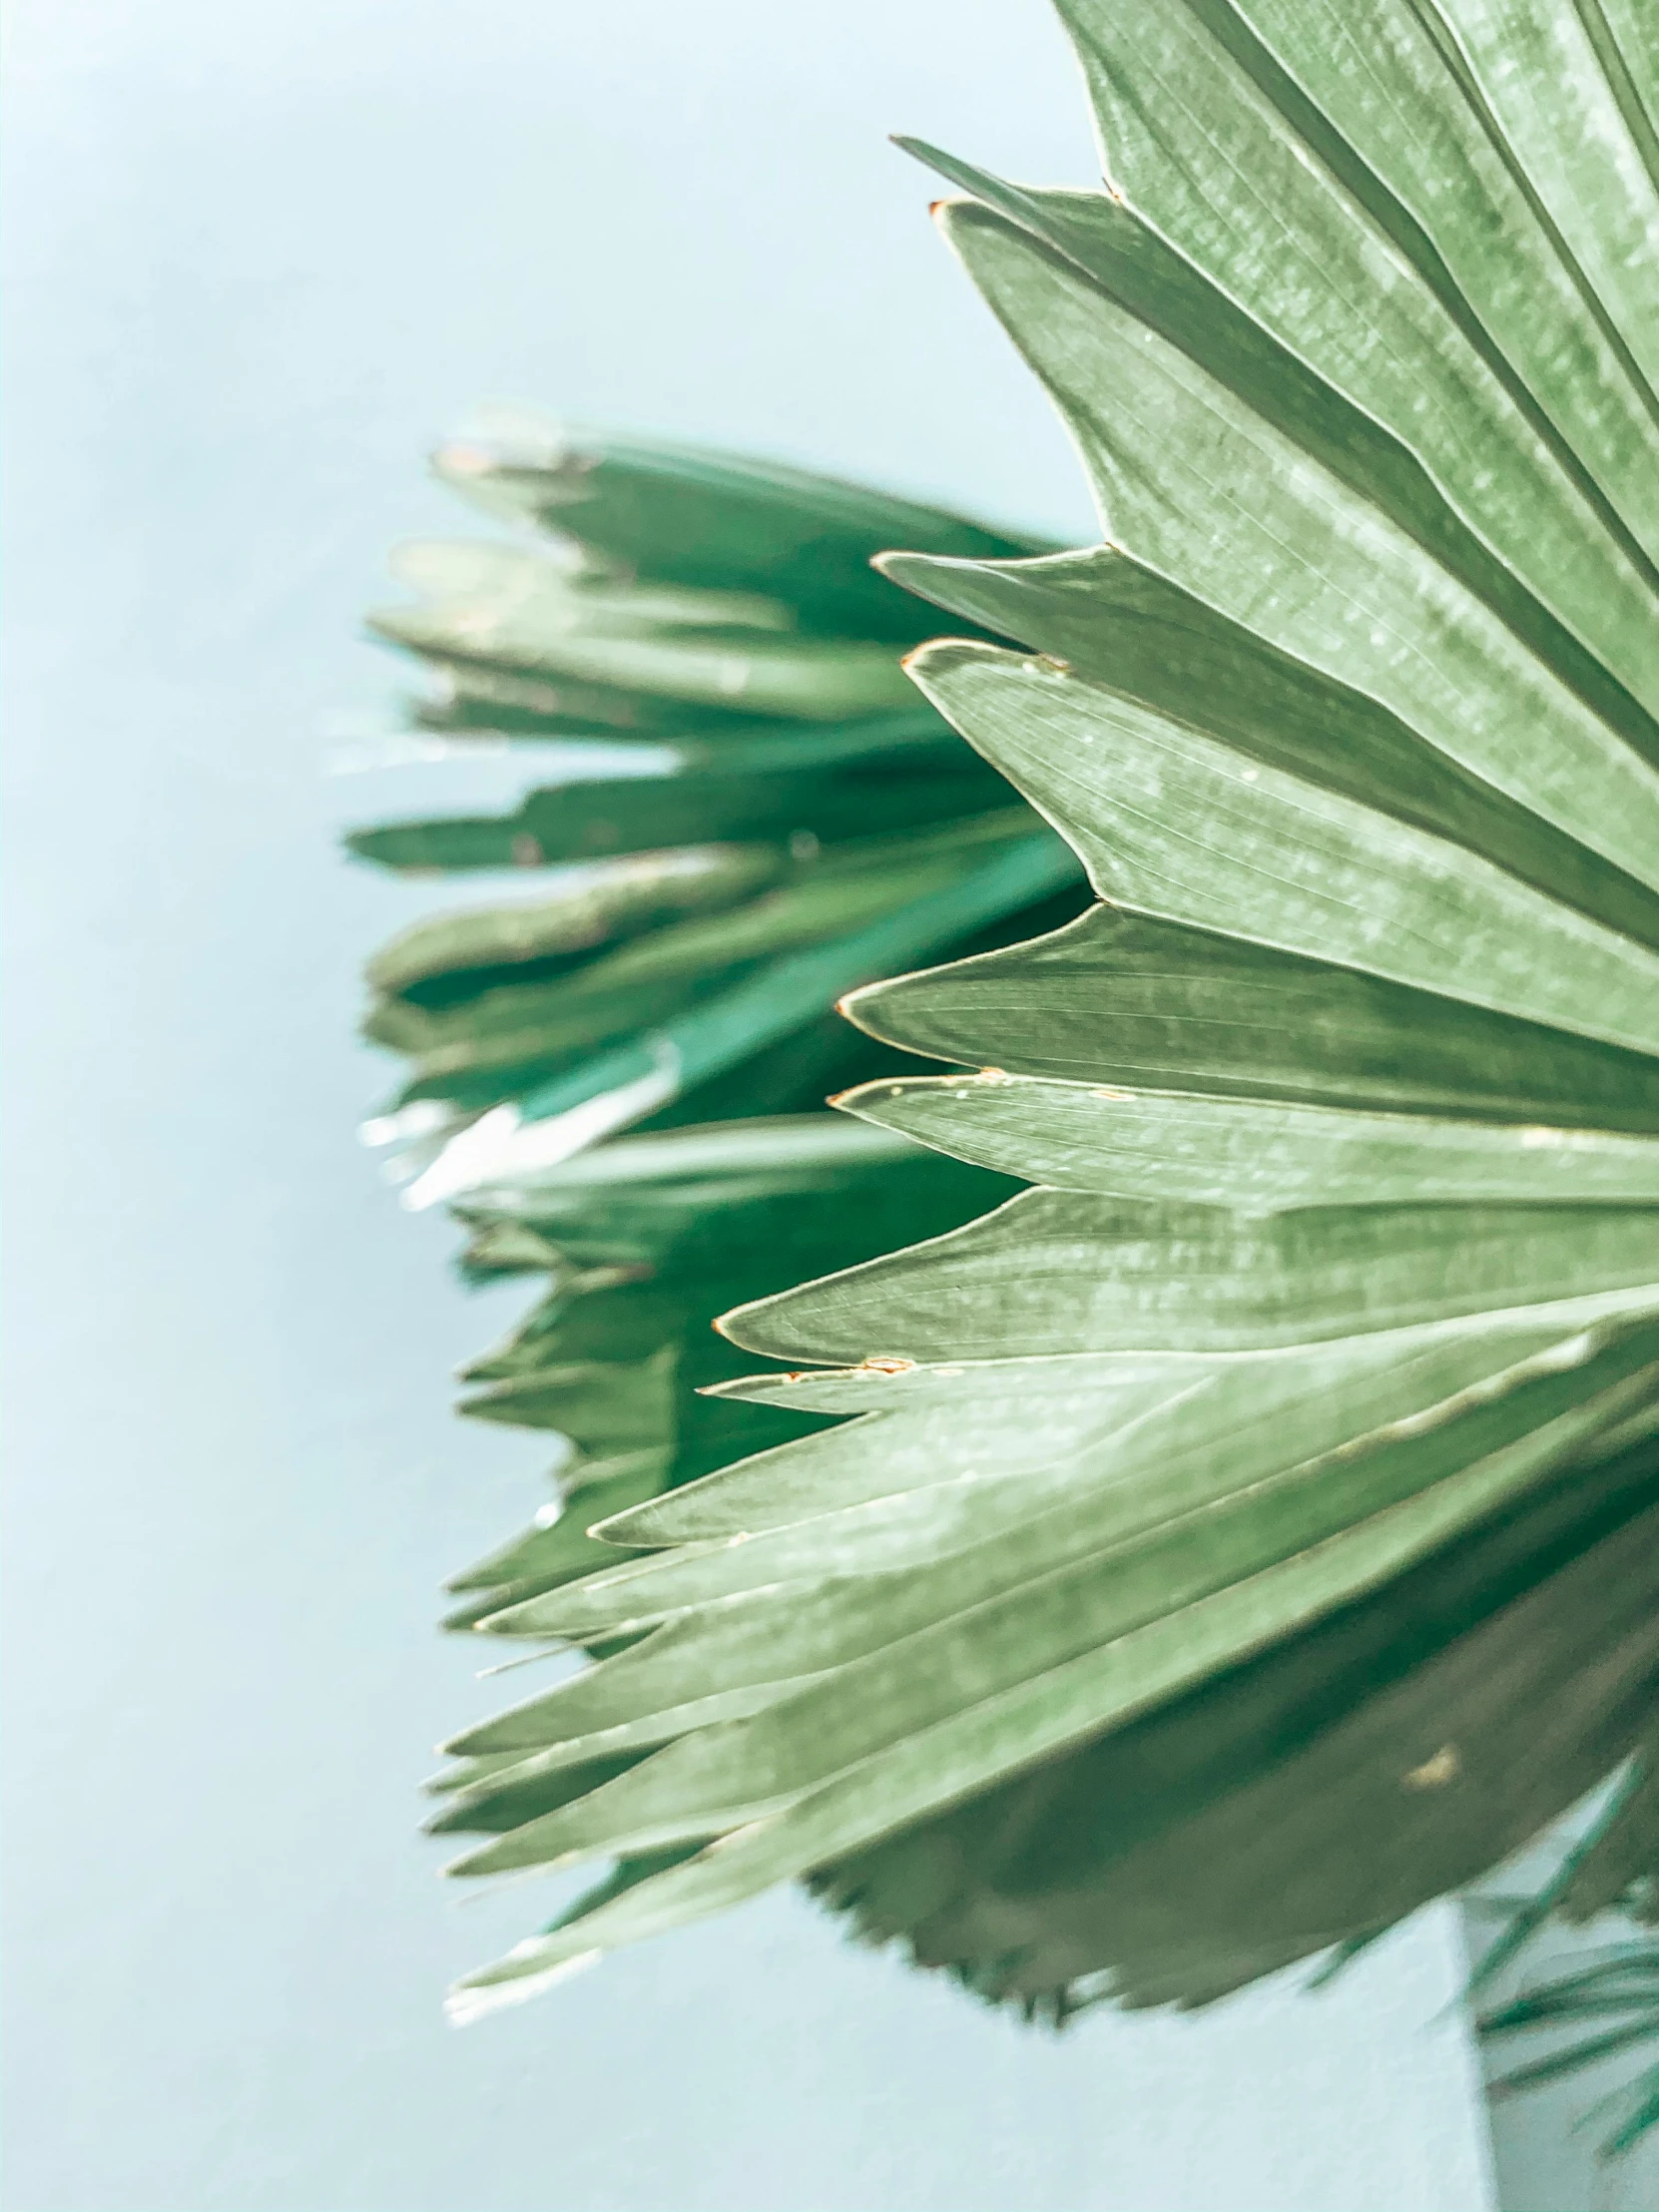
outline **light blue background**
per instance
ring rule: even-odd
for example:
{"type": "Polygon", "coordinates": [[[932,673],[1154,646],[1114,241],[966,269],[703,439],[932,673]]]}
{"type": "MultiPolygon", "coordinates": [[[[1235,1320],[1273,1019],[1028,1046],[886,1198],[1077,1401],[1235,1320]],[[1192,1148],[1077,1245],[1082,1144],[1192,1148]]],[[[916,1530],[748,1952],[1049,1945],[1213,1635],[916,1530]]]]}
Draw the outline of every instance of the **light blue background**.
{"type": "Polygon", "coordinates": [[[1488,2201],[1481,2123],[1462,2029],[1440,2013],[1459,1969],[1454,1926],[1431,1916],[1319,2001],[1269,1990],[1197,2022],[1094,2020],[1057,2045],[863,1953],[789,1896],[615,1961],[536,2006],[458,2035],[439,2024],[441,1985],[525,1931],[542,1902],[524,1891],[456,1911],[411,1832],[431,1742],[492,1701],[432,1626],[439,1578],[519,1525],[543,1494],[535,1441],[454,1423],[446,1372],[500,1322],[445,1277],[446,1226],[399,1215],[350,1136],[383,1074],[350,1040],[356,962],[419,898],[333,857],[338,825],[463,797],[437,770],[326,775],[354,720],[385,708],[397,671],[352,635],[393,535],[469,524],[421,482],[421,453],[474,399],[502,396],[843,470],[1083,538],[1091,525],[1062,436],[926,224],[927,181],[882,142],[906,127],[1018,174],[1090,181],[1080,92],[1040,0],[562,5],[535,0],[15,0],[9,16],[9,1024],[6,2123],[7,2212],[1469,2212],[1488,2201]]]}

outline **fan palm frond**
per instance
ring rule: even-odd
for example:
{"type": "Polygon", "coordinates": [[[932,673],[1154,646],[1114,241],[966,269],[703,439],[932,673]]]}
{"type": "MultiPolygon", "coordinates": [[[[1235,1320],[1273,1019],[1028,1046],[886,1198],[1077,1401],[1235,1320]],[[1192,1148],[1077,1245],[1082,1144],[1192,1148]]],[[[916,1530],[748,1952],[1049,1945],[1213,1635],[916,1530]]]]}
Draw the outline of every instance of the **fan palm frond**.
{"type": "Polygon", "coordinates": [[[486,1628],[615,1654],[460,1741],[445,1827],[483,1833],[461,1875],[618,1861],[598,1893],[457,1992],[462,2014],[528,1993],[574,1961],[800,1877],[922,1960],[1056,2018],[1095,1995],[1196,2003],[1291,1959],[1367,1936],[1502,1857],[1628,1757],[1652,1731],[1659,1496],[1659,281],[1654,53],[1635,11],[1584,0],[1065,0],[1103,134],[1105,193],[1019,187],[914,146],[958,190],[939,226],[1065,417],[1101,504],[1106,543],[1081,553],[913,545],[878,567],[967,626],[907,659],[917,690],[1076,851],[1101,902],[1057,929],[850,990],[845,1009],[868,1038],[972,1072],[874,1071],[835,1102],[863,1122],[1033,1187],[965,1226],[735,1309],[726,1338],[793,1371],[715,1383],[715,1401],[840,1421],[587,1524],[616,1562],[483,1615],[486,1628]]]}
{"type": "Polygon", "coordinates": [[[907,684],[896,656],[929,629],[929,613],[868,566],[897,535],[954,555],[1008,555],[1033,544],[932,509],[785,468],[571,430],[516,410],[495,410],[436,456],[438,474],[519,539],[405,546],[393,565],[419,598],[373,617],[375,632],[416,659],[426,679],[410,718],[454,749],[514,747],[535,785],[510,815],[381,823],[347,836],[355,857],[402,874],[482,879],[490,900],[439,911],[400,933],[369,962],[368,1038],[405,1059],[405,1080],[365,1133],[390,1147],[414,1205],[457,1199],[467,1277],[543,1276],[545,1293],[511,1338],[466,1369],[468,1415],[558,1433],[567,1449],[556,1478],[569,1504],[454,1579],[457,1628],[578,1575],[607,1554],[585,1523],[818,1423],[697,1394],[754,1366],[708,1327],[723,1307],[956,1226],[1018,1187],[1014,1180],[822,1111],[827,1087],[926,1062],[857,1035],[831,1012],[846,988],[921,957],[997,944],[1076,912],[1086,897],[1075,854],[907,684]],[[521,871],[528,895],[502,895],[503,869],[521,871]]]}

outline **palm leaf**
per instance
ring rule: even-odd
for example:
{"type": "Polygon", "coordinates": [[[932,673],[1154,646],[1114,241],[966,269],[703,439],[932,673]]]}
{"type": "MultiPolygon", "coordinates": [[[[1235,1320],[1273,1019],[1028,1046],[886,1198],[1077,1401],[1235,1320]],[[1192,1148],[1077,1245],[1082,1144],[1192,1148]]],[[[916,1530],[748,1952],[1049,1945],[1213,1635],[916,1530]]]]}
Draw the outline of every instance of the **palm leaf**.
{"type": "MultiPolygon", "coordinates": [[[[480,1615],[487,1629],[614,1654],[457,1743],[442,1827],[486,1836],[456,1867],[473,1876],[617,1859],[590,1899],[456,1992],[461,2015],[527,1994],[581,1959],[804,1876],[875,1937],[1057,2018],[1096,1995],[1197,2003],[1301,1955],[1368,1937],[1522,1843],[1651,1736],[1659,1485],[1659,444],[1654,53],[1632,10],[1484,0],[1064,0],[1103,134],[1104,195],[1018,188],[916,147],[958,190],[939,226],[1062,413],[1097,492],[1107,543],[1076,554],[913,545],[880,568],[971,628],[908,659],[919,692],[1076,851],[1102,904],[1055,930],[853,989],[846,1009],[867,1037],[978,1073],[877,1069],[838,1102],[865,1122],[1038,1186],[970,1224],[736,1308],[726,1339],[798,1371],[718,1383],[714,1402],[842,1419],[587,1524],[612,1560],[480,1615]]],[[[1649,1864],[1645,1828],[1604,1880],[1622,1895],[1649,1864]]]]}
{"type": "MultiPolygon", "coordinates": [[[[1637,1937],[1612,1943],[1581,1957],[1569,1971],[1527,1984],[1520,1995],[1484,2010],[1477,2022],[1482,2037],[1494,2043],[1518,2036],[1546,2038],[1550,2048],[1511,2067],[1492,2080],[1493,2095],[1508,2096],[1578,2074],[1628,2050],[1652,2046],[1659,2035],[1659,1945],[1637,1937]]],[[[1649,2065],[1590,2107],[1577,2124],[1610,2117],[1613,2123],[1599,2146],[1602,2158],[1616,2158],[1659,2121],[1659,2066],[1649,2065]]]]}
{"type": "Polygon", "coordinates": [[[553,1432],[562,1443],[558,1508],[455,1580],[457,1627],[577,1576],[606,1554],[585,1523],[818,1423],[697,1395],[751,1364],[708,1330],[721,1307],[957,1225],[1017,1187],[1008,1179],[817,1111],[831,1084],[923,1063],[858,1037],[830,1011],[841,992],[919,958],[1001,942],[1077,912],[1082,884],[1075,855],[904,681],[896,650],[926,635],[927,610],[870,569],[870,555],[898,536],[955,556],[1031,551],[1033,543],[885,495],[776,467],[568,430],[499,409],[477,434],[440,450],[437,473],[488,511],[534,531],[528,544],[444,540],[403,548],[393,567],[419,600],[373,617],[376,634],[415,657],[429,684],[410,714],[454,749],[513,747],[538,783],[508,816],[382,823],[346,837],[355,857],[401,873],[485,876],[493,897],[446,907],[400,932],[368,962],[367,1037],[405,1059],[405,1080],[364,1134],[391,1145],[411,1203],[462,1197],[465,1276],[543,1275],[546,1293],[509,1340],[466,1370],[468,1415],[553,1432]],[[504,899],[488,871],[520,870],[534,894],[504,899]]]}

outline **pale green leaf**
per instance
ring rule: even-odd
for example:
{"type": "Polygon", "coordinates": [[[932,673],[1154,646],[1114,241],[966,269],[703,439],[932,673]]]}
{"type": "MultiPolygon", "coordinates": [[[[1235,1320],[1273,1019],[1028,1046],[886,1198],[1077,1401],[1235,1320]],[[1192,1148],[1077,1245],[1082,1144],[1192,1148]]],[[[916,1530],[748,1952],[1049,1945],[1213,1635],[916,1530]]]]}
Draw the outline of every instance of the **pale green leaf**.
{"type": "Polygon", "coordinates": [[[1356,1112],[1162,1092],[1132,1093],[1110,1087],[999,1074],[876,1080],[835,1101],[849,1112],[1032,1183],[1140,1199],[1219,1204],[1265,1213],[1298,1207],[1351,1203],[1637,1202],[1659,1208],[1659,1141],[1597,1132],[1356,1112]]]}
{"type": "MultiPolygon", "coordinates": [[[[1092,473],[1110,538],[1284,651],[1379,698],[1437,749],[1648,884],[1659,883],[1659,733],[1650,721],[1624,719],[1649,756],[1646,760],[1535,655],[1531,647],[1372,499],[1326,465],[1224,377],[1249,322],[1223,323],[1211,368],[1028,234],[981,207],[952,201],[940,219],[970,273],[1058,403],[1092,473]]],[[[1115,202],[1076,194],[1075,219],[1130,262],[1134,276],[1156,245],[1115,202]]],[[[1193,300],[1181,336],[1195,343],[1212,329],[1193,300]]],[[[1255,381],[1276,390],[1262,363],[1255,381]]]]}
{"type": "Polygon", "coordinates": [[[1112,1350],[1246,1351],[1582,1297],[1635,1307],[1659,1289],[1659,1209],[1507,1206],[1348,1206],[1253,1216],[1224,1210],[1036,1189],[949,1235],[728,1315],[721,1326],[741,1346],[773,1357],[853,1363],[878,1357],[946,1361],[1112,1350]]]}
{"type": "Polygon", "coordinates": [[[1625,111],[1599,65],[1585,20],[1592,8],[1556,7],[1547,0],[1439,0],[1504,137],[1652,390],[1659,388],[1659,179],[1652,167],[1651,114],[1625,111]]]}
{"type": "MultiPolygon", "coordinates": [[[[926,1658],[967,1668],[966,1676],[940,1682],[920,1648],[867,1663],[887,1685],[877,1708],[849,1706],[831,1745],[816,1729],[791,1723],[790,1702],[712,1737],[700,1756],[696,1738],[547,1822],[463,1862],[470,1872],[501,1865],[503,1848],[522,1865],[539,1848],[561,1841],[548,1858],[600,1848],[620,1830],[628,1834],[685,1833],[693,1804],[721,1801],[740,1818],[711,1849],[577,1926],[520,1947],[501,1965],[466,1979],[467,1990],[544,1971],[585,1949],[635,1939],[736,1902],[771,1882],[805,1872],[1100,1729],[1419,1557],[1585,1437],[1628,1398],[1629,1383],[1587,1396],[1608,1371],[1628,1373],[1629,1347],[1577,1370],[1581,1406],[1393,1505],[1353,1518],[1359,1495],[1351,1488],[1347,1532],[1340,1544],[1320,1542],[1307,1495],[1285,1494],[1290,1518],[1311,1546],[1259,1563],[1275,1547],[1271,1506],[1258,1517],[1263,1553],[1231,1554],[1243,1578],[1219,1586],[1206,1578],[1199,1535],[1191,1581],[1161,1560],[1148,1580],[1175,1609],[1136,1622],[1132,1589],[1116,1633],[1097,1620],[1093,1562],[1065,1570],[1030,1641],[1020,1632],[1033,1626],[1029,1610],[932,1633],[946,1641],[926,1658]],[[854,1764],[791,1801],[790,1783],[813,1747],[823,1758],[851,1754],[854,1764]],[[886,1757],[854,1747],[885,1729],[886,1757]]],[[[839,1685],[806,1691],[793,1718],[807,1721],[839,1685]]],[[[1487,1406],[1462,1417],[1478,1428],[1487,1406]]]]}
{"type": "Polygon", "coordinates": [[[1615,935],[1461,849],[1273,767],[1260,767],[1167,715],[1099,688],[1071,672],[984,645],[945,643],[924,648],[909,664],[918,686],[1074,842],[1098,890],[1113,903],[1383,974],[1391,979],[1642,1050],[1659,1049],[1659,953],[1615,935]]]}
{"type": "Polygon", "coordinates": [[[1047,937],[868,987],[848,997],[846,1013],[872,1034],[906,1049],[968,1064],[1129,1087],[1401,1111],[1473,1115],[1524,1123],[1659,1133],[1659,1061],[1234,938],[1098,906],[1047,937]]]}

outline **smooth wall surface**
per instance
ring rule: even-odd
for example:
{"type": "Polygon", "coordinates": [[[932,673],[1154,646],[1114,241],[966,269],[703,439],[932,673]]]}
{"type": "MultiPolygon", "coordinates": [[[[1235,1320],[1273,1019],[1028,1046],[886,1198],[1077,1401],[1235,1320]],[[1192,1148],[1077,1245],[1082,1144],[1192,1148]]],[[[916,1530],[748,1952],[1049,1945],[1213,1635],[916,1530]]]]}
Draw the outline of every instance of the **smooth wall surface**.
{"type": "Polygon", "coordinates": [[[1430,1915],[1318,2000],[1269,1989],[1197,2021],[1093,2019],[1055,2043],[860,1952],[790,1896],[612,1962],[536,2006],[456,2035],[439,2023],[441,1986],[546,1914],[533,1888],[456,1910],[412,1832],[430,1745],[496,1696],[432,1630],[438,1579],[521,1523],[544,1495],[536,1441],[452,1421],[447,1371],[505,1320],[445,1276],[446,1226],[400,1216],[351,1136],[384,1074],[350,1039],[357,961],[425,899],[335,858],[341,824],[506,795],[429,768],[330,774],[372,747],[398,672],[353,636],[393,536],[470,523],[421,481],[422,451],[477,398],[510,397],[878,478],[1084,539],[1092,527],[1063,438],[925,221],[929,185],[882,137],[909,128],[1018,175],[1090,180],[1080,92],[1041,0],[837,0],[837,5],[540,0],[17,0],[9,15],[8,1061],[10,1085],[4,2202],[8,2212],[1475,2212],[1490,2201],[1475,2070],[1449,2003],[1461,1965],[1451,1917],[1430,1915]]]}

